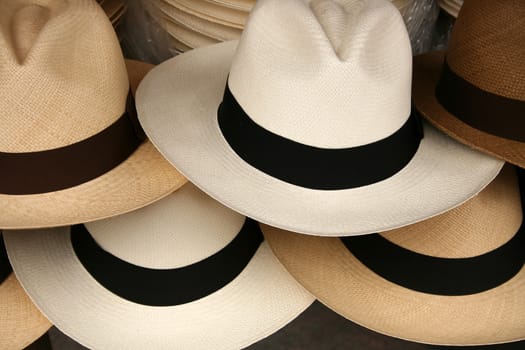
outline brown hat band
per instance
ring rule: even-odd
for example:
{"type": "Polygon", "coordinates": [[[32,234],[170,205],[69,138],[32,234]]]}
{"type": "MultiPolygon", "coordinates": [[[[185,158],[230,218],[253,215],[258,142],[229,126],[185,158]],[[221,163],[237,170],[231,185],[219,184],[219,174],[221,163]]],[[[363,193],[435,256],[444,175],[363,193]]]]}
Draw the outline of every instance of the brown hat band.
{"type": "Polygon", "coordinates": [[[521,142],[525,142],[525,101],[518,100],[509,98],[486,91],[479,88],[458,75],[453,71],[445,60],[440,80],[436,87],[435,94],[438,101],[448,112],[467,124],[477,129],[493,135],[521,142]]]}
{"type": "Polygon", "coordinates": [[[57,191],[79,185],[98,177],[111,170],[128,158],[137,148],[145,138],[137,119],[134,104],[130,94],[128,98],[127,110],[120,118],[107,128],[84,140],[64,147],[37,152],[19,153],[0,153],[0,193],[11,195],[25,195],[57,191]]]}

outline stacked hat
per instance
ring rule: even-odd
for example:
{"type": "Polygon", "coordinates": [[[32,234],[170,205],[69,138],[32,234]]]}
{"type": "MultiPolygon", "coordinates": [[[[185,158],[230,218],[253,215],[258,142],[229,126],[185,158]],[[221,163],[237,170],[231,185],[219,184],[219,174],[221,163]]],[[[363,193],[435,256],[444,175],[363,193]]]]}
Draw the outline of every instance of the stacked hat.
{"type": "Polygon", "coordinates": [[[462,143],[521,167],[525,167],[525,67],[523,63],[525,59],[525,2],[518,0],[474,0],[466,1],[454,26],[447,52],[434,52],[416,57],[414,63],[413,100],[418,111],[435,126],[462,143]]]}
{"type": "Polygon", "coordinates": [[[445,11],[452,16],[456,18],[458,17],[459,10],[460,10],[463,4],[463,0],[439,0],[438,2],[440,7],[445,11]]]}
{"type": "Polygon", "coordinates": [[[337,238],[317,237],[298,234],[263,225],[262,230],[274,252],[297,280],[324,304],[356,323],[381,333],[416,342],[450,345],[479,345],[518,341],[525,338],[525,231],[519,191],[514,168],[508,165],[494,181],[475,197],[457,208],[423,222],[379,234],[337,238]]]}
{"type": "Polygon", "coordinates": [[[122,18],[127,8],[127,3],[123,0],[97,0],[98,2],[106,13],[112,24],[115,28],[119,25],[122,18]]]}
{"type": "Polygon", "coordinates": [[[240,41],[227,42],[193,50],[162,63],[147,75],[137,90],[137,110],[146,134],[163,155],[192,182],[228,207],[264,223],[292,231],[316,235],[334,236],[364,234],[389,230],[423,220],[453,208],[477,194],[498,174],[504,162],[460,144],[422,121],[411,110],[411,50],[404,22],[396,8],[387,1],[271,0],[256,3],[240,41]],[[173,84],[174,79],[185,84],[173,84]]]}
{"type": "Polygon", "coordinates": [[[13,229],[57,226],[90,221],[116,215],[142,207],[167,195],[185,183],[185,179],[168,163],[145,137],[136,118],[132,93],[150,66],[130,61],[125,64],[114,30],[101,8],[93,1],[48,0],[45,5],[38,1],[7,0],[0,2],[0,19],[5,35],[0,35],[0,93],[3,97],[0,101],[0,161],[2,168],[0,175],[0,228],[13,229]]]}
{"type": "MultiPolygon", "coordinates": [[[[178,51],[183,52],[196,48],[230,40],[238,40],[246,23],[249,14],[257,0],[150,0],[151,6],[157,9],[156,14],[162,27],[168,32],[172,39],[172,43],[178,51]]],[[[409,0],[391,0],[398,9],[403,14],[413,1],[409,0]]]]}
{"type": "Polygon", "coordinates": [[[37,341],[51,326],[50,322],[41,314],[21,287],[16,277],[12,272],[12,267],[9,263],[1,232],[0,235],[0,349],[22,349],[37,341]]]}
{"type": "Polygon", "coordinates": [[[42,312],[63,332],[83,345],[92,349],[240,349],[278,330],[297,316],[313,302],[314,298],[296,282],[272,253],[263,236],[257,223],[225,207],[208,197],[190,183],[166,198],[144,208],[119,216],[83,225],[19,232],[6,230],[4,237],[13,268],[22,284],[42,312]]]}

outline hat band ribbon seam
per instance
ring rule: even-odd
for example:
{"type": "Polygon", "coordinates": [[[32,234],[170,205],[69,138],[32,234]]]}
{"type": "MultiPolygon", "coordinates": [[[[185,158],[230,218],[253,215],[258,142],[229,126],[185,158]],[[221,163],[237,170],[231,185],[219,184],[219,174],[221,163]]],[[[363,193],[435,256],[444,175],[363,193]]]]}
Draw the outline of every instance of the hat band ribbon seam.
{"type": "Polygon", "coordinates": [[[9,261],[3,238],[1,232],[0,235],[0,284],[2,284],[9,276],[12,272],[13,271],[9,261]]]}
{"type": "Polygon", "coordinates": [[[88,138],[68,146],[42,151],[22,153],[10,153],[0,152],[0,193],[10,195],[26,195],[53,192],[70,188],[92,180],[110,171],[127,159],[138,147],[145,138],[137,119],[133,99],[129,93],[126,112],[109,127],[88,138]]]}
{"type": "Polygon", "coordinates": [[[251,260],[255,254],[263,240],[262,232],[256,222],[247,218],[238,234],[231,242],[218,252],[196,263],[183,267],[171,269],[154,269],[138,266],[124,261],[104,250],[99,246],[83,225],[74,225],[71,230],[71,242],[76,255],[81,263],[93,278],[105,288],[115,294],[129,301],[144,305],[155,306],[174,306],[194,301],[209,295],[224,287],[238,276],[251,260]]]}
{"type": "Polygon", "coordinates": [[[340,238],[342,242],[351,253],[364,265],[378,275],[391,282],[403,287],[416,291],[437,295],[457,296],[479,293],[496,287],[506,282],[516,275],[523,267],[525,260],[525,237],[523,224],[517,233],[507,242],[494,250],[478,256],[463,258],[446,258],[429,256],[409,250],[395,244],[378,234],[340,238]]]}
{"type": "Polygon", "coordinates": [[[463,122],[476,129],[496,136],[522,142],[525,142],[525,101],[509,98],[486,91],[469,82],[454,72],[445,60],[442,70],[441,76],[435,90],[435,96],[439,103],[451,114],[463,122]]]}
{"type": "Polygon", "coordinates": [[[218,124],[224,138],[235,153],[248,164],[268,175],[294,185],[317,190],[342,190],[369,185],[387,179],[402,170],[410,161],[416,153],[423,135],[423,129],[418,115],[412,113],[402,127],[388,137],[369,144],[355,147],[335,149],[321,148],[299,143],[271,132],[255,123],[242,108],[226,85],[224,96],[217,113],[218,124]]]}

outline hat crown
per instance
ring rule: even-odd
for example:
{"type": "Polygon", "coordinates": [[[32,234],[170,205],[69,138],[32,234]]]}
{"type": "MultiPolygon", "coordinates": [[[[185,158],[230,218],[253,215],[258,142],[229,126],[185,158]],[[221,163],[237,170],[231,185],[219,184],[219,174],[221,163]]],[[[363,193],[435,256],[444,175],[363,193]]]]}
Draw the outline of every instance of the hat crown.
{"type": "Polygon", "coordinates": [[[111,218],[84,224],[97,243],[106,251],[123,260],[138,266],[155,269],[166,269],[183,267],[200,261],[212,255],[225,247],[237,236],[245,221],[245,217],[227,208],[202,192],[190,182],[169,196],[146,207],[133,212],[111,218]]]}
{"type": "Polygon", "coordinates": [[[456,74],[483,90],[509,98],[525,101],[525,38],[525,2],[520,0],[466,0],[462,7],[452,33],[447,52],[447,63],[456,74]]]}
{"type": "Polygon", "coordinates": [[[65,146],[85,139],[105,129],[121,116],[125,109],[129,85],[126,69],[117,37],[106,15],[96,2],[91,0],[2,0],[0,4],[0,95],[0,118],[2,125],[0,132],[0,151],[16,153],[41,151],[65,146]]]}
{"type": "Polygon", "coordinates": [[[479,256],[500,247],[516,235],[522,223],[523,218],[519,188],[516,173],[512,166],[506,166],[496,178],[482,191],[476,196],[459,206],[436,217],[398,229],[381,233],[381,235],[396,244],[409,250],[425,255],[444,258],[465,258],[479,256]]]}
{"type": "Polygon", "coordinates": [[[238,103],[255,122],[267,130],[297,142],[322,148],[340,148],[353,147],[371,143],[389,136],[402,126],[410,114],[411,52],[409,40],[404,23],[398,11],[389,1],[383,0],[261,0],[254,6],[238,46],[229,75],[229,86],[238,103]]]}

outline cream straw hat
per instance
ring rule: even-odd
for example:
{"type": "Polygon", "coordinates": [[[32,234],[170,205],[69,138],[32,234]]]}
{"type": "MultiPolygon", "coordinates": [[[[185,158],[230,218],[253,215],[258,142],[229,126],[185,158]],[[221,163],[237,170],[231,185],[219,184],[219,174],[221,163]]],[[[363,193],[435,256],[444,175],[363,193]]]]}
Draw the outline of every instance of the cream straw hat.
{"type": "Polygon", "coordinates": [[[494,181],[475,197],[455,209],[425,221],[381,234],[353,237],[333,238],[306,236],[262,225],[262,230],[273,251],[294,277],[324,304],[350,320],[380,333],[416,342],[449,345],[480,345],[509,342],[525,339],[525,232],[519,191],[514,168],[508,165],[494,181]]]}
{"type": "Polygon", "coordinates": [[[364,234],[392,229],[426,219],[455,207],[479,192],[499,173],[503,162],[464,146],[426,124],[421,127],[418,116],[411,114],[410,100],[412,55],[406,29],[398,10],[389,1],[313,0],[261,0],[255,6],[240,41],[223,43],[193,50],[162,63],[147,75],[137,90],[137,108],[140,121],[151,141],[173,165],[209,195],[235,210],[264,223],[302,233],[331,236],[364,234]]]}
{"type": "Polygon", "coordinates": [[[0,228],[12,229],[57,226],[90,221],[119,214],[142,207],[172,192],[186,181],[155,149],[149,141],[145,140],[134,114],[130,85],[135,86],[150,67],[133,63],[126,66],[113,28],[102,10],[94,0],[2,0],[0,4],[0,88],[0,121],[2,125],[0,129],[0,205],[1,211],[0,228]]]}
{"type": "Polygon", "coordinates": [[[20,232],[5,232],[5,241],[14,270],[25,289],[41,310],[61,331],[90,349],[240,349],[269,335],[287,324],[312,303],[313,297],[294,280],[271,252],[255,222],[219,204],[189,183],[173,194],[149,206],[121,216],[78,226],[20,232]]]}

